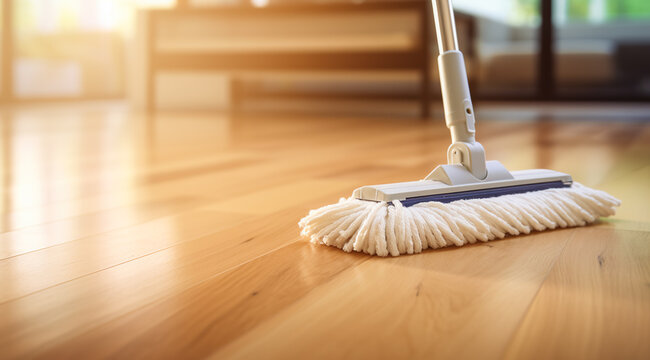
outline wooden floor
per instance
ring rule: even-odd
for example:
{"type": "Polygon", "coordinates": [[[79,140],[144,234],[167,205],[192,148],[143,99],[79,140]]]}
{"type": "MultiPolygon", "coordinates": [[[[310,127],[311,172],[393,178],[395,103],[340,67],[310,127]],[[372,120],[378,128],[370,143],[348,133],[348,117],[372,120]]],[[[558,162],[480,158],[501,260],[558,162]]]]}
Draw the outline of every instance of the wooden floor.
{"type": "Polygon", "coordinates": [[[580,183],[606,190],[624,201],[618,215],[586,228],[557,230],[475,245],[394,258],[375,258],[311,244],[300,238],[297,221],[311,209],[330,203],[361,185],[419,179],[444,160],[449,137],[439,113],[429,123],[410,118],[323,116],[254,116],[234,118],[214,113],[172,112],[149,117],[112,104],[13,109],[2,111],[0,253],[0,358],[152,358],[393,359],[403,358],[506,359],[650,359],[650,106],[543,109],[479,106],[479,137],[490,159],[500,159],[509,169],[550,168],[570,173],[580,183]]]}

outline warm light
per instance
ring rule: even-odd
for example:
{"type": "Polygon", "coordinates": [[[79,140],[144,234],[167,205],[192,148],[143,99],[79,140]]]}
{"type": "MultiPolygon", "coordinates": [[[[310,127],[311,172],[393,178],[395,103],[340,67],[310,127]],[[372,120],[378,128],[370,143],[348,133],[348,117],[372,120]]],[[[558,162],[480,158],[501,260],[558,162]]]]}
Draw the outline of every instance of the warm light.
{"type": "Polygon", "coordinates": [[[175,5],[176,1],[174,0],[133,0],[133,4],[137,7],[143,8],[162,7],[171,7],[175,5]]]}
{"type": "Polygon", "coordinates": [[[264,7],[268,5],[269,1],[270,0],[251,0],[253,6],[256,7],[264,7]]]}

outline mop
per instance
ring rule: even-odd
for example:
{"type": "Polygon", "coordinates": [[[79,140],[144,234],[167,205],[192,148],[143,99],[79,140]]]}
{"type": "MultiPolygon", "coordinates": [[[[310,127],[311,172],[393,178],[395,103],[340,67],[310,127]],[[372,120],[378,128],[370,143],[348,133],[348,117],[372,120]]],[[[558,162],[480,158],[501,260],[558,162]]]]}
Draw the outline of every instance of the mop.
{"type": "Polygon", "coordinates": [[[459,246],[503,238],[508,235],[528,234],[532,231],[579,226],[595,222],[600,217],[613,215],[620,201],[604,192],[590,188],[573,181],[570,175],[551,170],[539,169],[509,172],[499,161],[486,161],[484,148],[475,139],[475,121],[463,56],[459,50],[451,0],[433,0],[432,4],[440,55],[438,61],[446,125],[451,133],[452,142],[447,152],[447,164],[439,165],[424,180],[378,185],[364,186],[355,190],[350,198],[343,198],[337,203],[311,211],[299,223],[302,233],[314,243],[337,247],[347,252],[355,251],[381,256],[419,253],[428,248],[435,249],[453,245],[459,246]]]}

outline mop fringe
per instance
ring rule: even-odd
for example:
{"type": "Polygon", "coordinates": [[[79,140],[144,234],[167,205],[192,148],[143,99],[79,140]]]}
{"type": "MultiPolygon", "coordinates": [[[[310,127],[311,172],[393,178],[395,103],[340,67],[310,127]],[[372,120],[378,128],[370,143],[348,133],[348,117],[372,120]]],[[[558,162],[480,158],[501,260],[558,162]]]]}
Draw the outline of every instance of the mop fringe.
{"type": "Polygon", "coordinates": [[[571,187],[553,189],[481,199],[461,200],[445,204],[438,202],[424,202],[405,208],[399,201],[385,202],[375,202],[359,200],[352,198],[341,198],[339,202],[312,211],[298,223],[303,234],[314,243],[337,247],[347,252],[353,251],[382,256],[418,253],[429,248],[435,249],[453,245],[459,246],[503,238],[508,235],[528,234],[532,231],[580,226],[595,222],[598,218],[613,215],[621,202],[607,193],[574,182],[571,187]]]}

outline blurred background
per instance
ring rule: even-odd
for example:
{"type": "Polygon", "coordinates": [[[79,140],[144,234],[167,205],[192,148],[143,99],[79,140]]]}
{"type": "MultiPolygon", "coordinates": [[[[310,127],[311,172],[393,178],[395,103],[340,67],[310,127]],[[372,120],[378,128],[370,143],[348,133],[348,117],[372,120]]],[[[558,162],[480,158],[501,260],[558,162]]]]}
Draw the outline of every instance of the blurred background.
{"type": "MultiPolygon", "coordinates": [[[[2,0],[1,77],[0,99],[2,104],[117,99],[137,109],[219,109],[235,111],[276,108],[280,110],[306,106],[312,111],[331,109],[332,100],[344,107],[357,100],[406,103],[411,111],[427,117],[429,102],[439,102],[435,37],[428,1],[395,0],[2,0]]],[[[476,100],[520,101],[650,101],[650,0],[454,0],[460,44],[466,56],[472,92],[476,100]]]]}

